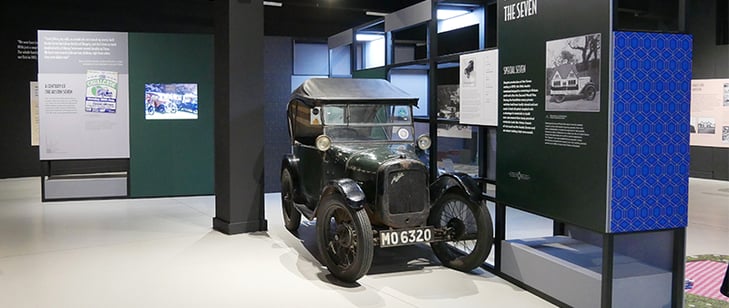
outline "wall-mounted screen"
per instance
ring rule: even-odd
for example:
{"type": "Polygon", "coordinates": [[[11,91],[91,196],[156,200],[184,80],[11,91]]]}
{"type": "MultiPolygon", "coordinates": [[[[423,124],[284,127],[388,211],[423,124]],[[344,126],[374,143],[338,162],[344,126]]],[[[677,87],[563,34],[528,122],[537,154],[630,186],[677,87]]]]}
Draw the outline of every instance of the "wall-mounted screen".
{"type": "Polygon", "coordinates": [[[145,84],[145,119],[150,120],[166,120],[189,119],[198,119],[198,87],[196,83],[172,83],[170,84],[156,83],[145,84]]]}

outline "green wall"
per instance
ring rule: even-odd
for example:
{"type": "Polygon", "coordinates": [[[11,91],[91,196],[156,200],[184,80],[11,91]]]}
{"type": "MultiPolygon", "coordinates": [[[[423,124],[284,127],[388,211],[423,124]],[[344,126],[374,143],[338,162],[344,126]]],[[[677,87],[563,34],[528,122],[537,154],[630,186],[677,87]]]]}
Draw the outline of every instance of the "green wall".
{"type": "Polygon", "coordinates": [[[134,197],[202,195],[214,193],[214,117],[213,86],[214,75],[213,58],[213,35],[192,34],[129,33],[130,133],[130,153],[129,196],[134,197]],[[144,100],[145,96],[144,90],[147,83],[198,83],[199,112],[197,120],[145,120],[144,100]]]}
{"type": "Polygon", "coordinates": [[[356,71],[353,72],[352,75],[353,78],[359,78],[382,79],[387,79],[387,71],[385,67],[381,67],[379,68],[375,68],[356,71]]]}
{"type": "Polygon", "coordinates": [[[608,219],[608,189],[610,182],[608,171],[610,143],[609,126],[611,107],[610,87],[611,25],[610,1],[596,0],[553,0],[539,2],[538,10],[520,12],[513,2],[499,2],[498,10],[499,73],[499,126],[497,130],[497,152],[496,165],[497,195],[501,203],[563,222],[573,224],[599,232],[605,232],[608,219]],[[575,95],[560,103],[555,102],[547,85],[557,66],[562,50],[575,56],[571,63],[580,63],[583,68],[575,68],[580,76],[589,76],[598,86],[596,97],[590,101],[575,95]],[[599,34],[601,39],[594,46],[598,48],[599,60],[589,56],[587,64],[579,50],[568,46],[579,46],[574,39],[599,34]],[[507,6],[517,9],[511,12],[507,6]]]}

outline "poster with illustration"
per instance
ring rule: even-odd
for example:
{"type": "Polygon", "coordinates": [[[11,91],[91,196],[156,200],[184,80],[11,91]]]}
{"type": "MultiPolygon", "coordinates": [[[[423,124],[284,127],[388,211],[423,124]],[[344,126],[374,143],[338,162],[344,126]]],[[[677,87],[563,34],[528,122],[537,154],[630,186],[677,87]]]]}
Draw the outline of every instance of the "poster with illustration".
{"type": "Polygon", "coordinates": [[[86,74],[85,112],[111,113],[115,113],[117,108],[117,97],[119,80],[118,77],[118,72],[110,71],[88,70],[86,74]]]}

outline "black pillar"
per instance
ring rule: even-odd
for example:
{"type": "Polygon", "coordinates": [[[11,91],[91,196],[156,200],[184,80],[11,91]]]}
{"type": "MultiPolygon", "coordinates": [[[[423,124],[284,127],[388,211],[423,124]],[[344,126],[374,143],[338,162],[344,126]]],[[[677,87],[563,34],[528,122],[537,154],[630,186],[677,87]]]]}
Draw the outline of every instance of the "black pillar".
{"type": "Polygon", "coordinates": [[[267,224],[264,216],[263,197],[264,188],[263,137],[264,118],[263,97],[263,8],[262,1],[241,0],[216,0],[215,17],[215,183],[216,209],[213,224],[214,229],[227,234],[234,234],[266,230],[267,224]]]}

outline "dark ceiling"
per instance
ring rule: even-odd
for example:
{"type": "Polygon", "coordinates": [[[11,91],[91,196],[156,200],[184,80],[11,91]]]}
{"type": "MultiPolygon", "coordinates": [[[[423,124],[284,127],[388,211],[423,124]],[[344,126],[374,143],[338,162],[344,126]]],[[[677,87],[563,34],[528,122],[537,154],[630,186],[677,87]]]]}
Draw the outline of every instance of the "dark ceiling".
{"type": "MultiPolygon", "coordinates": [[[[208,33],[214,33],[214,6],[224,1],[263,1],[259,0],[135,0],[113,1],[67,0],[25,0],[23,1],[0,1],[0,25],[4,29],[17,29],[16,25],[34,25],[36,29],[92,30],[108,31],[208,33]]],[[[365,15],[367,11],[390,13],[423,1],[424,0],[376,0],[372,1],[360,0],[270,0],[282,3],[282,7],[264,6],[264,34],[268,36],[285,36],[301,38],[323,39],[343,31],[366,23],[380,17],[365,15]]],[[[646,29],[664,31],[682,31],[679,22],[679,0],[614,0],[617,4],[617,13],[615,17],[615,29],[646,29]]],[[[495,3],[495,0],[463,0],[469,2],[495,3]]],[[[13,32],[2,31],[9,35],[13,32]]]]}
{"type": "MultiPolygon", "coordinates": [[[[38,28],[53,28],[71,30],[87,30],[90,26],[97,30],[157,32],[214,32],[214,11],[216,2],[225,0],[135,0],[113,1],[67,0],[26,0],[19,2],[3,0],[0,4],[0,25],[23,24],[36,24],[38,28]]],[[[406,0],[402,1],[388,0],[367,1],[363,0],[270,0],[282,3],[282,7],[264,6],[264,33],[268,36],[288,36],[300,38],[325,38],[350,28],[369,22],[379,17],[365,15],[366,10],[388,13],[419,3],[424,0],[406,0]]]]}
{"type": "Polygon", "coordinates": [[[385,0],[370,1],[358,0],[276,0],[283,3],[283,7],[275,7],[265,6],[264,11],[264,27],[265,35],[276,36],[310,37],[317,38],[329,36],[368,22],[379,17],[365,15],[366,11],[390,13],[423,1],[424,0],[407,0],[403,1],[385,0]]]}

